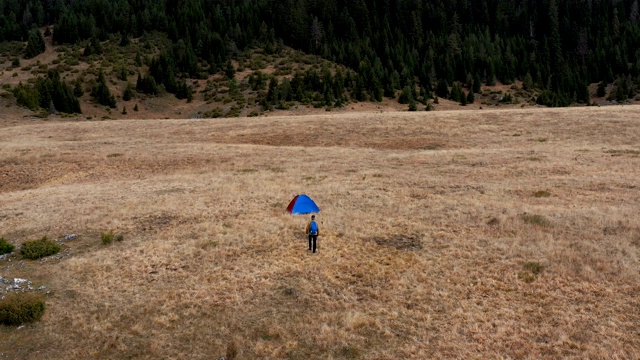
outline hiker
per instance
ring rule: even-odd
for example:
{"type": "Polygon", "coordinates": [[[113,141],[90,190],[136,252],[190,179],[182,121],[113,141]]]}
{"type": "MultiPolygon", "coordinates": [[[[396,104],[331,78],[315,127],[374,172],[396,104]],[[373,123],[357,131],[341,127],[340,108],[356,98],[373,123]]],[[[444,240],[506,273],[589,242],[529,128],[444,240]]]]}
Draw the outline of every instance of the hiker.
{"type": "Polygon", "coordinates": [[[317,238],[319,234],[319,228],[317,223],[315,220],[315,215],[311,215],[311,221],[307,224],[305,232],[308,234],[309,248],[309,250],[312,250],[314,254],[316,251],[317,245],[317,238]]]}

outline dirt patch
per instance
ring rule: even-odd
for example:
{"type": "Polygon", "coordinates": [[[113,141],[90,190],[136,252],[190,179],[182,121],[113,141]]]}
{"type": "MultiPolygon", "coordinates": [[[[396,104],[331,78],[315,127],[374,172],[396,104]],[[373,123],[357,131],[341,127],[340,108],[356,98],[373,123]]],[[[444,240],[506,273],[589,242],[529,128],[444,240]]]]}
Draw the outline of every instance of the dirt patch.
{"type": "Polygon", "coordinates": [[[383,246],[390,247],[394,248],[398,250],[411,251],[416,251],[422,249],[422,241],[421,236],[414,234],[412,235],[395,235],[387,237],[378,237],[371,239],[377,244],[383,246]]]}

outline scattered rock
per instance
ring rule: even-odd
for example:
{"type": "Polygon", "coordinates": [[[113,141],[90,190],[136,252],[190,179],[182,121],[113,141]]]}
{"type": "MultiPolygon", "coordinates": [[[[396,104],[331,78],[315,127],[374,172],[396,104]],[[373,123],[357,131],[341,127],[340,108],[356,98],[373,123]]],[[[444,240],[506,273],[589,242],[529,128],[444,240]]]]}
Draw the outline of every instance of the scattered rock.
{"type": "Polygon", "coordinates": [[[20,292],[41,291],[45,290],[47,286],[41,286],[36,289],[32,285],[32,281],[27,279],[19,278],[15,278],[11,279],[0,277],[0,299],[4,298],[5,295],[10,292],[20,292]]]}
{"type": "Polygon", "coordinates": [[[75,234],[69,234],[64,236],[64,240],[67,241],[73,240],[79,237],[79,235],[75,234]]]}

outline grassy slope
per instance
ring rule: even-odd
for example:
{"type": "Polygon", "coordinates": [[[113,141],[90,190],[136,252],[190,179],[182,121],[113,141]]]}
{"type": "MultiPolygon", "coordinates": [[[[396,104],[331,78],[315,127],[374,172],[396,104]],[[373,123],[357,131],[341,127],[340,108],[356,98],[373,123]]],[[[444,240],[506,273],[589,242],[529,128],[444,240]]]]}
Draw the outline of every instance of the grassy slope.
{"type": "Polygon", "coordinates": [[[152,358],[214,358],[237,351],[237,358],[356,358],[379,359],[418,358],[639,358],[640,288],[640,224],[637,217],[638,197],[640,116],[635,107],[545,110],[363,114],[247,119],[85,122],[37,122],[21,125],[5,124],[0,150],[0,235],[17,243],[47,235],[53,238],[74,232],[83,236],[64,245],[71,255],[58,260],[0,263],[2,277],[26,277],[51,290],[44,321],[22,329],[0,327],[0,348],[6,357],[20,359],[152,358]],[[303,231],[306,217],[283,214],[294,193],[309,193],[322,207],[320,249],[317,255],[307,253],[303,231]],[[125,241],[101,246],[99,233],[111,229],[124,233],[125,241]],[[544,266],[536,279],[527,262],[544,266]],[[548,191],[549,197],[534,197],[537,191],[548,191]]]}

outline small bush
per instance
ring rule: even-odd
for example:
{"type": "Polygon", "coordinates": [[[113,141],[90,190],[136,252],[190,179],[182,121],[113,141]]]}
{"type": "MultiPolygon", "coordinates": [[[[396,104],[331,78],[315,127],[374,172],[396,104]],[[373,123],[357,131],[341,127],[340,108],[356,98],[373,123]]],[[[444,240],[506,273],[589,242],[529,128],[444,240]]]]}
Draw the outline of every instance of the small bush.
{"type": "Polygon", "coordinates": [[[31,241],[27,241],[22,245],[21,249],[21,253],[25,258],[33,260],[52,255],[58,253],[61,249],[60,245],[50,240],[46,236],[38,240],[31,241]]]}
{"type": "Polygon", "coordinates": [[[342,356],[348,359],[355,359],[360,357],[361,356],[361,352],[359,348],[355,346],[343,346],[340,351],[342,356]]]}
{"type": "Polygon", "coordinates": [[[7,242],[7,240],[1,237],[0,238],[0,255],[1,255],[13,252],[15,248],[15,246],[7,242]]]}
{"type": "Polygon", "coordinates": [[[523,265],[523,269],[529,271],[534,274],[537,275],[541,273],[544,269],[544,265],[541,264],[537,262],[528,262],[524,264],[523,265]]]}
{"type": "Polygon", "coordinates": [[[112,229],[111,231],[104,233],[101,234],[101,240],[103,245],[107,245],[111,243],[112,243],[115,238],[115,235],[112,229]]]}
{"type": "Polygon", "coordinates": [[[43,296],[30,293],[12,293],[0,302],[0,324],[11,326],[37,321],[42,317],[45,311],[45,302],[43,296]]]}
{"type": "Polygon", "coordinates": [[[522,265],[524,271],[518,272],[518,278],[528,283],[530,283],[538,279],[538,275],[541,274],[544,269],[544,265],[537,262],[528,262],[522,265]]]}

